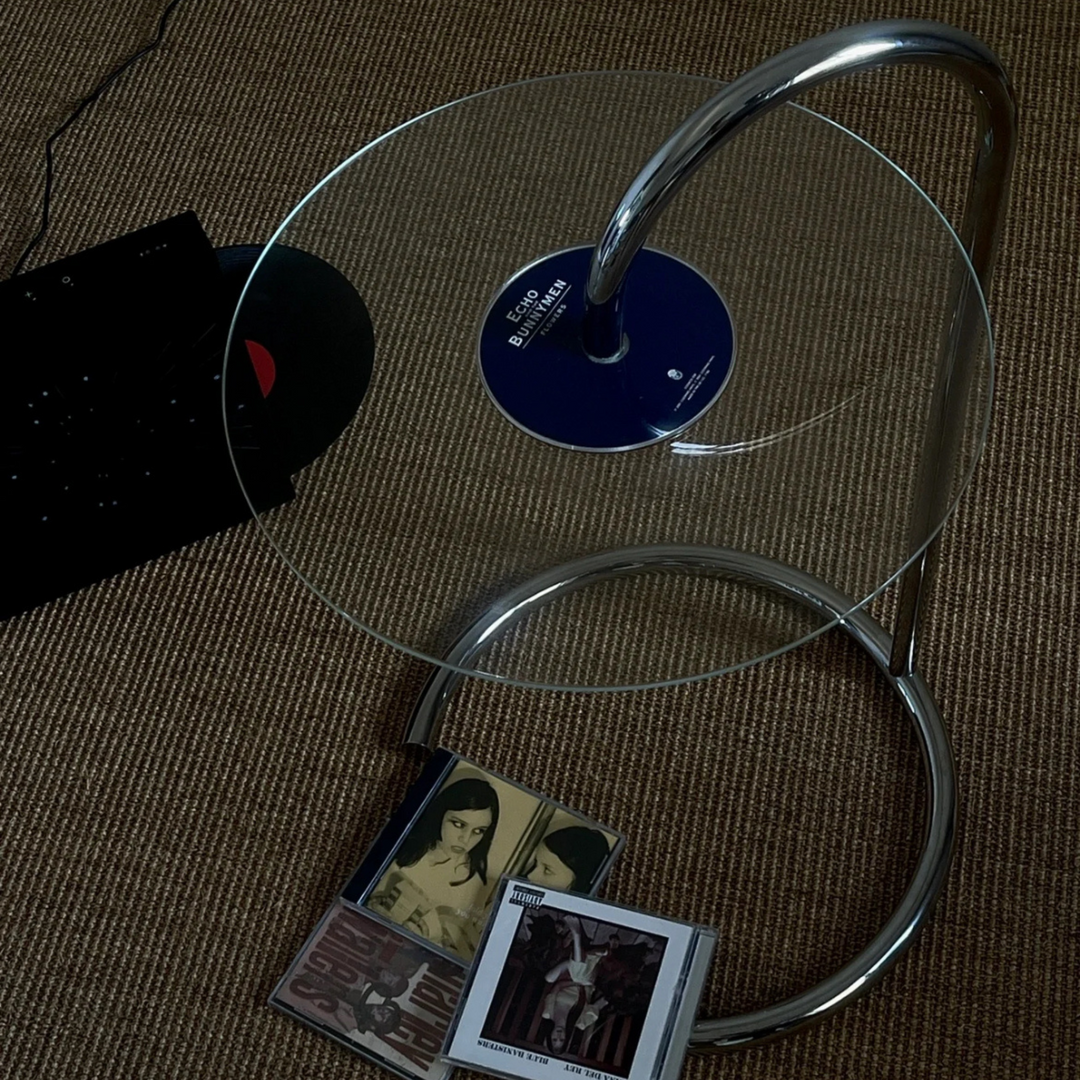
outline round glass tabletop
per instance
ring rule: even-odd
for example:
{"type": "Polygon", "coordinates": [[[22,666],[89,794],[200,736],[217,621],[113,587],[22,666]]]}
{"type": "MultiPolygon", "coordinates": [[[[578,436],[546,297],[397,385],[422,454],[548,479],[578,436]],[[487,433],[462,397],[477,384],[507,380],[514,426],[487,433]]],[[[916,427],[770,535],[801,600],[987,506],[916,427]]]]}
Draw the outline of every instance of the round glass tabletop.
{"type": "MultiPolygon", "coordinates": [[[[916,558],[941,527],[969,479],[984,440],[992,386],[992,349],[985,307],[981,307],[972,384],[953,422],[953,453],[929,514],[921,514],[920,462],[937,437],[934,389],[959,287],[978,287],[960,243],[937,209],[907,176],[860,138],[805,109],[786,105],[759,119],[708,161],[663,213],[646,246],[678,263],[719,298],[733,328],[730,365],[689,427],[617,452],[589,452],[533,432],[495,401],[478,352],[484,317],[497,297],[514,313],[514,279],[547,255],[595,244],[626,187],[658,144],[722,84],[698,78],[644,72],[556,76],[489,91],[419,117],[367,146],[328,176],[290,214],[255,267],[233,322],[226,373],[254,362],[269,404],[286,386],[271,388],[274,357],[258,332],[269,311],[288,321],[290,341],[310,344],[319,392],[308,395],[306,410],[325,416],[328,446],[315,456],[291,454],[288,433],[266,427],[296,490],[292,502],[266,509],[250,454],[233,452],[239,476],[267,536],[303,581],[350,620],[400,649],[438,664],[465,630],[516,586],[561,564],[614,549],[655,544],[703,545],[763,555],[819,577],[862,606],[916,558]],[[314,271],[321,268],[356,289],[371,320],[345,311],[314,271]],[[321,370],[323,330],[335,325],[333,378],[321,370]]],[[[809,639],[830,624],[790,598],[723,572],[671,573],[660,568],[577,591],[530,615],[469,661],[467,672],[527,685],[560,688],[630,688],[698,678],[742,667],[809,639]]],[[[683,358],[660,343],[656,362],[663,377],[683,379],[683,358]]],[[[233,451],[250,443],[252,429],[226,410],[233,451]]],[[[645,307],[664,291],[644,289],[626,302],[645,307]]],[[[580,397],[575,375],[561,392],[569,410],[580,397]]]]}

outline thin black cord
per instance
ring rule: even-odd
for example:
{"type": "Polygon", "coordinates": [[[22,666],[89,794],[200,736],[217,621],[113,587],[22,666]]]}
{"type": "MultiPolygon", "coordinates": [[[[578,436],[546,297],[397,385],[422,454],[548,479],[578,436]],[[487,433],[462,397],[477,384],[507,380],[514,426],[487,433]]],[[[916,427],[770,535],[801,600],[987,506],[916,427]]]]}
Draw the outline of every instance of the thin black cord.
{"type": "Polygon", "coordinates": [[[46,233],[49,223],[49,214],[53,175],[53,146],[63,133],[74,124],[86,109],[103,95],[108,88],[132,65],[156,48],[161,43],[171,14],[182,0],[170,0],[160,18],[156,34],[152,41],[126,59],[109,75],[103,80],[89,96],[83,99],[72,114],[47,140],[45,146],[46,170],[40,227],[28,244],[17,261],[11,274],[12,278],[20,273],[28,257],[46,233]]]}

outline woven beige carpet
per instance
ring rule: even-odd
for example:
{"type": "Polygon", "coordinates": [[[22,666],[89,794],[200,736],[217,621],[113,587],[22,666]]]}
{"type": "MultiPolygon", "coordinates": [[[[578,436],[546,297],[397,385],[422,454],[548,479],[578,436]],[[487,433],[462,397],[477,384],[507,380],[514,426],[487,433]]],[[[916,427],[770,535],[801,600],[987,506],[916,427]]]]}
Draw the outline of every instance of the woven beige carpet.
{"type": "MultiPolygon", "coordinates": [[[[811,1029],[753,1051],[687,1059],[688,1078],[1074,1077],[1080,1068],[1080,807],[1077,708],[1078,330],[1079,19],[1073,4],[914,2],[905,10],[858,3],[553,0],[547,4],[350,0],[184,0],[159,50],[127,75],[58,144],[54,222],[34,262],[49,261],[191,207],[217,245],[264,241],[302,193],[349,154],[398,122],[463,94],[546,73],[612,69],[660,70],[728,79],[782,48],[844,23],[899,14],[949,21],[982,37],[1011,69],[1021,106],[1021,143],[1010,216],[992,302],[998,349],[997,395],[988,450],[945,540],[920,661],[953,736],[962,794],[959,849],[947,888],[928,929],[890,975],[857,1004],[811,1029]]],[[[423,760],[399,736],[427,669],[352,628],[299,585],[254,525],[240,527],[0,625],[0,1075],[14,1077],[375,1077],[378,1070],[266,1007],[265,998],[423,760]]],[[[717,925],[722,939],[702,1011],[726,1016],[788,997],[837,969],[869,940],[899,900],[918,853],[924,792],[917,742],[867,659],[842,638],[829,637],[744,673],[670,690],[588,696],[469,685],[458,695],[444,733],[448,745],[625,831],[629,843],[605,893],[614,899],[717,925]]],[[[0,264],[9,272],[37,223],[45,139],[108,69],[152,35],[162,0],[7,0],[0,12],[0,103],[6,136],[0,155],[0,264]]],[[[807,102],[861,133],[901,163],[955,219],[967,170],[968,107],[943,74],[910,71],[862,76],[807,102]]],[[[610,649],[634,648],[632,628],[614,629],[610,649]]]]}

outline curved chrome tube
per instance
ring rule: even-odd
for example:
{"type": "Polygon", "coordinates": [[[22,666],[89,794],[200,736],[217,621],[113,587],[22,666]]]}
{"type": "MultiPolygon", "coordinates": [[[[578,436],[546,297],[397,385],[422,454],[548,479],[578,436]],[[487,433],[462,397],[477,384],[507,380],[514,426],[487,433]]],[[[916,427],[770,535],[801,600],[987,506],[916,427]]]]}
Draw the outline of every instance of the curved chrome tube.
{"type": "MultiPolygon", "coordinates": [[[[994,54],[974,36],[940,23],[914,20],[887,20],[841,28],[786,50],[732,82],[692,114],[654,154],[622,196],[593,254],[586,288],[585,349],[594,359],[615,358],[623,346],[622,311],[624,282],[628,267],[663,210],[706,159],[764,113],[812,88],[843,76],[883,66],[916,63],[941,67],[959,77],[970,93],[978,115],[976,152],[959,236],[983,293],[987,293],[1001,233],[1016,142],[1016,108],[1008,77],[994,54]]],[[[972,356],[981,318],[980,299],[965,273],[954,288],[952,323],[947,332],[938,368],[909,535],[913,552],[928,543],[947,506],[949,486],[972,375],[972,356]]],[[[932,564],[932,547],[904,574],[890,668],[897,674],[913,670],[918,613],[932,564]]]]}
{"type": "MultiPolygon", "coordinates": [[[[741,1016],[698,1020],[691,1037],[691,1049],[702,1053],[730,1049],[768,1041],[822,1019],[860,997],[883,976],[912,943],[927,919],[946,878],[954,845],[957,795],[951,745],[940,715],[920,675],[913,671],[896,676],[889,672],[890,637],[864,610],[851,611],[855,602],[812,575],[771,559],[732,550],[692,545],[655,545],[601,553],[548,570],[514,589],[473,624],[455,645],[446,659],[464,667],[502,633],[534,611],[581,588],[606,580],[656,569],[715,572],[768,587],[818,613],[826,624],[838,622],[869,654],[899,696],[916,729],[927,774],[928,822],[917,870],[895,912],[868,945],[842,969],[810,989],[776,1005],[741,1016]]],[[[433,673],[410,718],[405,741],[434,747],[437,742],[443,710],[464,675],[443,666],[433,673]]]]}
{"type": "MultiPolygon", "coordinates": [[[[874,68],[909,63],[927,64],[948,69],[963,81],[975,102],[978,118],[978,146],[961,236],[983,290],[987,290],[999,237],[1015,145],[1015,105],[1008,78],[992,51],[971,35],[940,23],[914,20],[887,20],[838,29],[786,50],[733,81],[691,115],[650,158],[620,200],[593,254],[586,290],[594,334],[622,342],[621,334],[601,325],[617,310],[626,271],[661,213],[686,182],[711,155],[764,113],[816,86],[844,76],[874,68]]],[[[616,350],[600,350],[591,354],[606,357],[616,350]]]]}
{"type": "Polygon", "coordinates": [[[515,588],[470,627],[446,657],[455,668],[441,667],[433,674],[410,719],[407,742],[435,745],[442,713],[470,662],[506,629],[539,608],[593,582],[654,569],[716,571],[773,589],[817,612],[826,624],[837,623],[866,650],[899,697],[916,729],[927,774],[928,824],[917,869],[897,909],[867,947],[838,972],[808,990],[774,1006],[741,1016],[697,1021],[690,1048],[700,1052],[738,1048],[776,1038],[828,1016],[865,993],[896,962],[921,930],[945,881],[955,840],[956,786],[951,746],[939,712],[914,664],[915,631],[931,558],[930,534],[941,519],[972,374],[972,346],[981,312],[979,291],[988,289],[1002,224],[1015,145],[1015,108],[1008,79],[993,54],[972,36],[933,22],[889,21],[861,25],[827,34],[783,53],[736,80],[693,114],[655,154],[624,195],[593,255],[587,289],[586,350],[601,360],[615,356],[622,345],[621,310],[623,277],[659,214],[706,157],[770,108],[832,78],[878,66],[914,62],[944,67],[960,77],[973,95],[978,119],[978,145],[960,236],[976,276],[963,272],[954,289],[952,314],[939,362],[911,526],[912,550],[926,549],[904,575],[897,628],[892,638],[853,600],[812,575],[762,556],[693,545],[659,545],[608,552],[554,568],[515,588]]]}

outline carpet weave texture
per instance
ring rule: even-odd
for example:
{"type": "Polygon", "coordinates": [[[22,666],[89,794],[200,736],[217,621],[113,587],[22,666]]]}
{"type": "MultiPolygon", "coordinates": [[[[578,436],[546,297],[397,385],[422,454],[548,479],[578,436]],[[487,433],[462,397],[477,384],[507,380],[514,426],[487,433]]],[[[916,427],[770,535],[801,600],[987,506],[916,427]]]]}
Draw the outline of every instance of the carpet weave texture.
{"type": "MultiPolygon", "coordinates": [[[[988,446],[970,489],[946,529],[919,661],[953,736],[961,793],[959,846],[947,888],[925,933],[892,973],[860,1002],[811,1029],[751,1051],[687,1059],[687,1078],[1068,1078],[1080,1074],[1080,729],[1077,702],[1080,383],[1077,378],[1080,226],[1080,9],[1070,2],[911,0],[904,11],[858,0],[813,5],[803,0],[553,0],[536,6],[486,0],[183,0],[160,48],[125,75],[57,144],[53,224],[30,264],[39,265],[191,208],[216,246],[265,242],[302,195],[346,157],[398,123],[467,94],[544,74],[606,70],[665,71],[728,80],[785,47],[843,24],[899,15],[945,21],[980,36],[1003,60],[1018,91],[1021,137],[1009,217],[990,304],[997,346],[996,396],[988,446]]],[[[399,737],[429,669],[349,625],[300,584],[251,522],[0,624],[0,1077],[375,1077],[379,1070],[267,1008],[266,997],[423,762],[399,737]]],[[[752,1010],[797,992],[842,966],[881,927],[903,892],[919,851],[925,797],[918,743],[868,659],[841,635],[827,635],[782,657],[715,680],[627,694],[564,694],[468,681],[450,708],[445,744],[620,829],[629,839],[604,893],[614,900],[717,925],[722,937],[702,1009],[712,1016],[752,1010]]],[[[0,264],[8,274],[37,225],[46,138],[105,73],[153,35],[163,0],[7,0],[0,11],[0,264]]],[[[813,92],[803,102],[859,133],[901,165],[956,222],[969,166],[970,113],[962,91],[941,72],[908,69],[866,75],[813,92]]],[[[611,650],[635,648],[630,625],[612,631],[611,650]]],[[[14,364],[32,343],[4,342],[3,364],[14,364]]]]}

